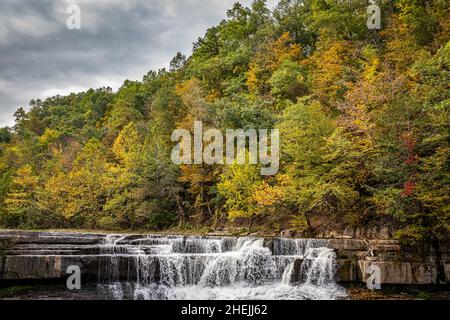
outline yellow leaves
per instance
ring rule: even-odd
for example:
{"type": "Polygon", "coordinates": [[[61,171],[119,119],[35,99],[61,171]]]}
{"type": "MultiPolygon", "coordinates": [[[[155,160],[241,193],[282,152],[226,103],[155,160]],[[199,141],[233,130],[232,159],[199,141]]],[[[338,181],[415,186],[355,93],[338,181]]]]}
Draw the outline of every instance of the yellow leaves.
{"type": "Polygon", "coordinates": [[[208,183],[212,182],[215,178],[214,172],[210,168],[200,165],[184,165],[180,167],[180,169],[182,174],[178,181],[184,182],[188,182],[193,186],[198,186],[202,183],[208,183]]]}
{"type": "Polygon", "coordinates": [[[122,130],[116,139],[113,145],[112,149],[114,153],[121,163],[128,167],[132,166],[132,165],[136,160],[137,155],[139,151],[139,137],[135,123],[132,122],[125,126],[122,130]]]}
{"type": "Polygon", "coordinates": [[[30,182],[33,184],[37,184],[38,179],[36,175],[34,177],[32,168],[30,165],[26,165],[19,168],[13,181],[13,183],[17,183],[21,184],[23,182],[30,182]]]}
{"type": "Polygon", "coordinates": [[[268,214],[274,211],[278,205],[280,206],[285,197],[286,187],[290,182],[288,176],[281,174],[275,177],[268,178],[264,178],[260,175],[258,166],[254,165],[242,165],[234,164],[227,167],[224,172],[218,185],[218,192],[225,198],[226,202],[225,206],[228,211],[228,217],[232,220],[238,217],[252,217],[256,215],[268,214]]]}
{"type": "Polygon", "coordinates": [[[221,180],[217,186],[220,195],[221,195],[226,199],[225,206],[228,211],[230,220],[240,216],[251,216],[256,214],[255,207],[255,203],[252,197],[253,187],[260,182],[256,166],[248,165],[242,165],[234,164],[225,168],[224,172],[221,177],[221,180]]]}
{"type": "Polygon", "coordinates": [[[58,139],[60,135],[58,131],[54,130],[55,129],[46,128],[43,135],[39,137],[38,141],[41,146],[44,147],[48,146],[51,143],[58,139]]]}
{"type": "Polygon", "coordinates": [[[379,51],[376,46],[372,45],[366,45],[361,51],[361,56],[363,57],[358,57],[364,62],[362,68],[363,66],[362,74],[361,78],[369,84],[374,84],[378,80],[378,76],[382,68],[382,62],[381,64],[382,59],[379,51]]]}
{"type": "Polygon", "coordinates": [[[181,97],[182,97],[189,93],[197,84],[198,79],[192,78],[194,79],[191,79],[181,83],[178,83],[176,86],[176,93],[181,97]]]}
{"type": "Polygon", "coordinates": [[[26,165],[19,168],[12,180],[11,188],[4,201],[7,209],[8,213],[13,214],[19,213],[20,215],[25,210],[34,206],[35,204],[35,199],[36,189],[38,185],[39,178],[34,174],[31,165],[26,165]]]}
{"type": "Polygon", "coordinates": [[[312,87],[315,94],[326,100],[334,100],[351,86],[352,73],[354,72],[353,67],[354,62],[352,57],[353,45],[348,41],[334,41],[332,42],[324,43],[320,44],[321,46],[308,61],[309,67],[312,77],[312,87]]]}
{"type": "Polygon", "coordinates": [[[366,68],[364,71],[364,78],[369,82],[373,82],[376,80],[376,76],[378,73],[378,72],[380,65],[380,60],[379,58],[375,58],[369,63],[371,64],[367,64],[366,68]]]}
{"type": "Polygon", "coordinates": [[[30,165],[26,165],[19,168],[12,181],[12,191],[15,192],[21,191],[28,192],[32,192],[36,188],[38,184],[39,178],[33,174],[33,171],[31,166],[30,165]]]}
{"type": "Polygon", "coordinates": [[[384,61],[395,67],[399,72],[403,72],[407,69],[417,60],[425,57],[428,55],[427,50],[417,44],[411,31],[406,24],[401,21],[398,14],[394,14],[389,21],[389,27],[383,30],[380,34],[385,40],[387,49],[384,55],[384,61]]]}
{"type": "Polygon", "coordinates": [[[229,219],[231,220],[235,220],[237,218],[248,217],[250,216],[248,212],[241,210],[230,210],[228,213],[229,219]]]}
{"type": "Polygon", "coordinates": [[[59,173],[53,177],[48,180],[45,184],[44,189],[45,191],[42,195],[40,201],[45,208],[43,208],[47,210],[62,216],[68,221],[74,215],[71,213],[75,212],[74,207],[69,201],[68,195],[69,193],[67,181],[68,177],[63,173],[59,173]]]}
{"type": "Polygon", "coordinates": [[[113,188],[117,180],[107,172],[94,172],[86,168],[81,168],[76,170],[72,170],[68,175],[61,173],[51,179],[46,183],[45,188],[47,198],[45,202],[50,209],[55,210],[68,221],[78,215],[83,215],[83,218],[95,219],[95,216],[102,214],[102,203],[101,199],[106,196],[108,188],[113,188]]]}
{"type": "Polygon", "coordinates": [[[372,126],[373,126],[370,122],[370,120],[366,105],[362,104],[356,104],[353,108],[348,110],[348,112],[347,116],[349,116],[352,121],[353,125],[358,132],[362,132],[367,133],[372,126]]]}
{"type": "Polygon", "coordinates": [[[199,80],[195,78],[186,81],[178,84],[176,86],[176,94],[180,96],[182,100],[185,105],[190,106],[195,105],[195,104],[199,97],[203,96],[203,91],[201,88],[201,84],[199,80]]]}
{"type": "Polygon", "coordinates": [[[256,93],[258,85],[258,75],[259,69],[257,65],[253,63],[251,63],[249,69],[250,70],[246,73],[247,77],[246,84],[249,91],[253,93],[256,93]]]}
{"type": "MultiPolygon", "coordinates": [[[[121,166],[115,166],[111,163],[107,161],[106,151],[100,143],[95,140],[91,140],[85,146],[77,155],[77,160],[75,164],[68,173],[58,172],[52,177],[48,179],[43,187],[43,191],[39,195],[39,201],[43,211],[50,212],[61,217],[70,224],[72,221],[76,221],[86,227],[93,227],[97,226],[97,220],[103,213],[103,208],[105,201],[113,190],[117,190],[126,178],[127,171],[123,170],[121,166]]],[[[116,153],[123,152],[126,156],[129,149],[132,145],[129,140],[123,137],[118,140],[124,142],[124,144],[121,149],[116,143],[116,153]]],[[[131,125],[128,129],[123,129],[126,131],[132,127],[131,125]]]]}
{"type": "Polygon", "coordinates": [[[215,101],[220,98],[220,92],[216,89],[213,88],[207,95],[205,98],[207,102],[211,103],[215,101]]]}
{"type": "Polygon", "coordinates": [[[299,44],[293,43],[291,36],[289,32],[285,32],[283,35],[274,42],[269,45],[268,51],[272,53],[272,58],[269,62],[269,67],[272,71],[278,68],[285,60],[289,60],[296,61],[299,59],[302,50],[299,44]]]}
{"type": "Polygon", "coordinates": [[[252,197],[256,204],[260,206],[267,207],[273,206],[278,204],[283,201],[286,195],[286,191],[291,183],[290,177],[286,174],[278,174],[270,185],[268,181],[263,181],[263,182],[255,186],[252,192],[252,197]]]}
{"type": "Polygon", "coordinates": [[[294,43],[289,32],[285,32],[282,36],[275,40],[272,40],[264,44],[255,55],[249,65],[249,69],[246,74],[246,82],[249,92],[256,93],[258,89],[264,87],[274,71],[277,69],[287,60],[298,62],[301,57],[302,50],[299,44],[294,43]]]}
{"type": "Polygon", "coordinates": [[[256,204],[260,206],[267,207],[275,205],[278,201],[284,197],[284,191],[281,187],[277,186],[271,186],[266,182],[264,182],[259,185],[255,186],[254,191],[253,189],[252,197],[256,204]]]}

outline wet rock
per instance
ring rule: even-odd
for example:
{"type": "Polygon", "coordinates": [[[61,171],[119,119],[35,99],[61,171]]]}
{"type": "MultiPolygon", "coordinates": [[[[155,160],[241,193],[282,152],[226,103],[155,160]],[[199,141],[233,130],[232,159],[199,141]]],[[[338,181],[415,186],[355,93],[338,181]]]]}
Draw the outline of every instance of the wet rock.
{"type": "Polygon", "coordinates": [[[358,280],[358,267],[355,261],[356,260],[346,259],[338,259],[336,265],[336,276],[338,281],[343,282],[357,282],[358,280]]]}
{"type": "Polygon", "coordinates": [[[273,253],[274,251],[274,238],[265,238],[263,241],[263,246],[267,248],[273,253]]]}
{"type": "Polygon", "coordinates": [[[290,280],[291,283],[298,283],[303,281],[304,280],[302,272],[302,265],[304,260],[302,259],[296,259],[294,262],[292,276],[290,280]]]}

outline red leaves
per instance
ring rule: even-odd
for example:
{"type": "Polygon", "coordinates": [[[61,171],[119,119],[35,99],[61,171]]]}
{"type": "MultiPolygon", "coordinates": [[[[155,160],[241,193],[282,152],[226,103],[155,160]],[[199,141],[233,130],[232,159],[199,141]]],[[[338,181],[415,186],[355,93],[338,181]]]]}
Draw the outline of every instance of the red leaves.
{"type": "Polygon", "coordinates": [[[404,191],[402,193],[402,197],[408,197],[412,195],[414,191],[416,183],[412,180],[407,181],[404,186],[404,191]]]}
{"type": "Polygon", "coordinates": [[[416,146],[416,142],[411,132],[406,132],[401,135],[401,137],[402,141],[407,151],[408,155],[406,161],[405,159],[405,164],[410,165],[417,163],[418,159],[414,152],[415,146],[416,146]]]}

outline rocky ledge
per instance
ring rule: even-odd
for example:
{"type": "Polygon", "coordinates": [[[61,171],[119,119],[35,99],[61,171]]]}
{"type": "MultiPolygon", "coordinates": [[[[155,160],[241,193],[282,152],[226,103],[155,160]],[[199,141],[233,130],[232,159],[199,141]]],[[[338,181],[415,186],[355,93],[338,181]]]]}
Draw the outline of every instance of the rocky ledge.
{"type": "MultiPolygon", "coordinates": [[[[69,265],[78,265],[84,276],[84,281],[98,281],[102,275],[98,273],[102,265],[106,265],[110,256],[104,252],[106,234],[57,233],[14,231],[0,231],[0,283],[5,280],[36,280],[63,279],[67,278],[66,270],[69,265]]],[[[428,244],[412,247],[401,246],[398,242],[391,240],[334,239],[336,240],[326,240],[326,246],[336,252],[336,266],[338,280],[342,282],[365,282],[370,275],[366,272],[372,264],[380,268],[381,284],[428,284],[450,284],[450,243],[428,244]]],[[[133,264],[135,260],[131,256],[121,255],[117,262],[117,271],[121,278],[135,277],[133,264]]],[[[270,249],[274,255],[278,255],[281,242],[285,243],[291,240],[279,238],[266,238],[263,245],[270,249]]],[[[128,244],[133,244],[133,239],[140,239],[153,236],[131,235],[126,236],[128,244]]],[[[145,243],[138,242],[146,250],[151,250],[151,246],[145,247],[145,243]]],[[[296,265],[301,266],[301,259],[297,260],[296,265]]]]}

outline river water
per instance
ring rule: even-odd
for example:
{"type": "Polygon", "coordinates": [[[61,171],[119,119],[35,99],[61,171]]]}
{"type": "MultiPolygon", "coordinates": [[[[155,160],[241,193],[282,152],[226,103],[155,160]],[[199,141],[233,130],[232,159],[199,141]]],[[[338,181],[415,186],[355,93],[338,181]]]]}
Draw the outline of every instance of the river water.
{"type": "Polygon", "coordinates": [[[322,299],[320,300],[345,299],[346,290],[337,284],[335,275],[336,263],[336,253],[328,248],[326,240],[292,239],[275,239],[267,245],[263,239],[251,238],[234,238],[230,237],[218,238],[155,236],[140,238],[118,235],[108,235],[101,246],[101,254],[103,258],[98,271],[98,283],[96,288],[100,294],[108,299],[127,300],[252,300],[278,299],[289,300],[322,299]]]}

